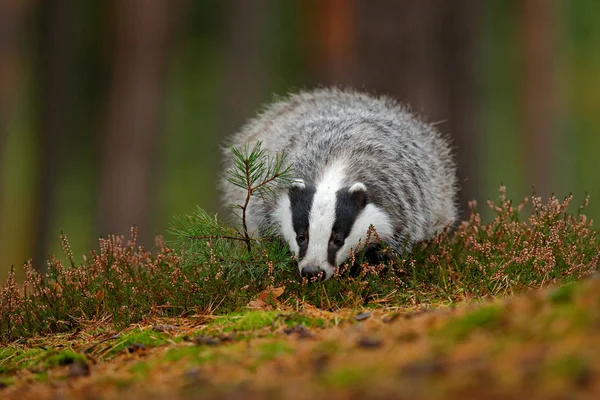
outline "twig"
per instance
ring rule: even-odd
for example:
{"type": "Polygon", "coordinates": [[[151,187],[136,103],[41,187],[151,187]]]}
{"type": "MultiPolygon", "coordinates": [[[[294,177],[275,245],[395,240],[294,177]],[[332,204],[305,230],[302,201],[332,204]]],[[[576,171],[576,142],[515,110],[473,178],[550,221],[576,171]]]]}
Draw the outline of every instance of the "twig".
{"type": "Polygon", "coordinates": [[[247,227],[246,217],[246,213],[247,209],[252,193],[251,181],[249,167],[249,161],[247,157],[245,160],[245,171],[246,177],[247,193],[244,205],[242,208],[242,220],[244,233],[244,237],[247,247],[249,254],[251,251],[250,238],[247,227]]]}
{"type": "Polygon", "coordinates": [[[265,185],[275,180],[280,177],[281,174],[275,174],[270,178],[262,182],[256,186],[250,189],[253,191],[255,191],[265,185]]]}

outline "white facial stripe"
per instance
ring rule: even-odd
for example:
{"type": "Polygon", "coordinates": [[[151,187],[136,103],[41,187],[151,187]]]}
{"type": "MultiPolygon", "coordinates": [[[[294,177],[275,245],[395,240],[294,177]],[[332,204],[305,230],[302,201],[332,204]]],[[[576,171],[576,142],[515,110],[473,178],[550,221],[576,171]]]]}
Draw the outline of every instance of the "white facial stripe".
{"type": "Polygon", "coordinates": [[[314,265],[318,266],[325,271],[327,279],[333,275],[333,266],[328,263],[327,258],[329,241],[335,219],[336,193],[342,186],[342,180],[344,176],[344,164],[337,162],[328,167],[323,173],[317,185],[309,218],[309,240],[307,252],[304,258],[299,263],[300,270],[305,266],[314,265]]]}
{"type": "Polygon", "coordinates": [[[336,264],[341,265],[348,257],[351,249],[356,249],[360,240],[364,245],[370,225],[374,226],[381,240],[385,240],[393,235],[393,230],[390,216],[374,204],[367,204],[355,221],[350,233],[346,239],[343,246],[338,252],[336,256],[336,264]]]}
{"type": "Polygon", "coordinates": [[[288,195],[282,195],[279,200],[277,207],[273,215],[275,220],[280,224],[280,231],[289,245],[291,251],[297,256],[299,252],[299,247],[296,240],[296,234],[293,227],[291,204],[288,195]]]}

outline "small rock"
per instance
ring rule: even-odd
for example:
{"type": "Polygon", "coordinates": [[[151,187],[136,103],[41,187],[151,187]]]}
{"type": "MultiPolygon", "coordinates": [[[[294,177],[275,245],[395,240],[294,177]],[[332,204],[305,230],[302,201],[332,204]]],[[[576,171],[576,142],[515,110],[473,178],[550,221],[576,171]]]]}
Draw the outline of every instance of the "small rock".
{"type": "Polygon", "coordinates": [[[206,345],[213,346],[221,344],[221,339],[218,338],[205,335],[200,335],[193,337],[191,340],[194,344],[199,345],[206,345]]]}
{"type": "Polygon", "coordinates": [[[175,326],[166,324],[161,324],[157,325],[155,325],[151,328],[155,331],[160,332],[171,332],[176,331],[179,329],[175,326]]]}
{"type": "Polygon", "coordinates": [[[358,321],[362,321],[367,319],[371,317],[372,313],[373,312],[362,312],[354,317],[355,320],[358,321]]]}
{"type": "Polygon", "coordinates": [[[284,334],[289,335],[296,334],[299,338],[308,339],[306,338],[311,338],[314,336],[310,330],[306,327],[302,325],[295,325],[284,329],[284,334]]]}
{"type": "Polygon", "coordinates": [[[75,360],[69,365],[68,376],[70,378],[88,376],[90,375],[90,369],[89,364],[82,360],[75,360]]]}
{"type": "Polygon", "coordinates": [[[420,360],[408,364],[403,367],[401,371],[403,374],[408,375],[412,377],[427,376],[438,374],[444,372],[445,368],[444,364],[438,360],[420,360]]]}
{"type": "Polygon", "coordinates": [[[135,353],[140,352],[146,350],[146,346],[144,344],[140,343],[135,343],[127,347],[127,351],[130,353],[135,353]]]}
{"type": "Polygon", "coordinates": [[[374,338],[365,336],[362,336],[357,342],[357,346],[362,348],[369,349],[373,349],[378,348],[382,346],[382,341],[379,339],[374,338]]]}
{"type": "Polygon", "coordinates": [[[391,323],[397,320],[401,315],[400,313],[395,313],[391,315],[384,318],[383,319],[382,321],[385,323],[391,323]]]}

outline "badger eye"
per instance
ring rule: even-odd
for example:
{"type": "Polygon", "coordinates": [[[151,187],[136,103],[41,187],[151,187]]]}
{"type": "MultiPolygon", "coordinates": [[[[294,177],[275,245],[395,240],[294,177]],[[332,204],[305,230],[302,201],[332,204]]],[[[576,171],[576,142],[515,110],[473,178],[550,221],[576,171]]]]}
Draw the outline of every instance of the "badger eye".
{"type": "Polygon", "coordinates": [[[306,239],[306,234],[303,232],[299,232],[301,233],[298,233],[296,238],[298,242],[304,242],[306,239]]]}
{"type": "Polygon", "coordinates": [[[344,242],[344,240],[341,235],[337,234],[333,234],[331,239],[332,243],[336,246],[342,246],[344,242]]]}

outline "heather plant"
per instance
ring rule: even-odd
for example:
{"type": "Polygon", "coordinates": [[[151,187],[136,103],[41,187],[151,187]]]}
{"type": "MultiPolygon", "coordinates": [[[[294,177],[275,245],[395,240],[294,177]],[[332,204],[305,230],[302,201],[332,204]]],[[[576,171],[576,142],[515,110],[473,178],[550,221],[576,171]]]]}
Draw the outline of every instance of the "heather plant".
{"type": "MultiPolygon", "coordinates": [[[[448,303],[490,296],[504,296],[522,290],[560,284],[579,279],[598,271],[600,260],[599,236],[584,212],[589,201],[587,197],[576,212],[570,212],[571,195],[561,201],[553,196],[546,202],[536,195],[515,206],[506,196],[506,189],[501,187],[499,201],[487,203],[495,215],[491,221],[483,222],[475,202],[470,203],[470,216],[452,231],[446,230],[431,240],[416,246],[410,254],[395,255],[383,246],[382,264],[370,265],[362,253],[352,254],[347,263],[338,267],[334,277],[326,282],[309,282],[301,278],[284,242],[271,235],[253,238],[245,227],[245,204],[237,205],[241,228],[226,225],[199,207],[191,215],[176,217],[169,232],[171,238],[168,246],[159,236],[151,252],[137,243],[137,230],[132,228],[130,238],[111,236],[99,240],[99,249],[86,254],[80,264],[76,263],[65,234],[60,236],[68,265],[56,258],[48,260],[48,274],[42,275],[25,263],[26,279],[21,288],[15,281],[13,269],[0,292],[0,337],[12,341],[34,334],[73,330],[95,320],[111,320],[118,328],[150,317],[206,315],[240,310],[248,306],[288,308],[309,304],[328,309],[382,304],[396,306],[443,302],[448,303]]],[[[236,170],[229,175],[250,196],[269,195],[271,190],[290,181],[290,171],[283,157],[270,158],[258,147],[251,150],[236,151],[236,170]]],[[[372,228],[366,233],[364,247],[380,242],[376,231],[372,228]]]]}
{"type": "Polygon", "coordinates": [[[488,205],[495,215],[491,222],[483,223],[474,201],[469,204],[471,211],[468,220],[461,222],[453,234],[445,231],[430,241],[421,245],[410,255],[402,259],[403,271],[413,277],[408,281],[411,291],[428,293],[434,286],[437,293],[451,299],[510,294],[518,290],[560,284],[581,278],[598,271],[600,259],[600,244],[598,232],[592,229],[592,221],[583,213],[589,202],[588,195],[575,214],[568,211],[572,198],[571,194],[561,202],[553,194],[545,204],[540,197],[533,195],[531,201],[527,198],[515,206],[506,197],[506,188],[502,185],[498,204],[488,200],[488,205]],[[525,213],[523,209],[531,202],[531,212],[525,213]]]}

